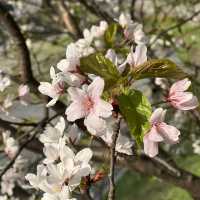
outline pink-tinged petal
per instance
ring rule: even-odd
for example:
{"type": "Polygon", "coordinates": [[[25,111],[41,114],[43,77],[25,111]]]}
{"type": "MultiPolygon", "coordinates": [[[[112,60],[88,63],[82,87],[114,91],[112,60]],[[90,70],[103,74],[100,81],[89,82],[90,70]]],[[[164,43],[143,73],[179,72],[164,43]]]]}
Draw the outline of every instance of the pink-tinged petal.
{"type": "Polygon", "coordinates": [[[84,123],[87,128],[87,129],[92,135],[99,136],[103,134],[104,134],[104,132],[106,128],[106,124],[105,120],[102,119],[93,114],[90,114],[85,118],[84,123]]]}
{"type": "Polygon", "coordinates": [[[166,113],[166,110],[164,110],[161,108],[157,108],[153,113],[151,116],[150,120],[151,124],[159,123],[160,122],[164,121],[166,113]]]}
{"type": "Polygon", "coordinates": [[[170,144],[174,144],[178,142],[179,140],[180,131],[175,127],[170,125],[165,124],[167,123],[162,122],[157,128],[157,129],[159,132],[163,137],[165,142],[170,144]]]}
{"type": "Polygon", "coordinates": [[[94,105],[94,110],[93,110],[96,115],[102,117],[107,118],[111,116],[112,114],[112,112],[113,108],[111,104],[103,100],[99,99],[95,106],[94,105]]]}
{"type": "Polygon", "coordinates": [[[58,95],[56,93],[56,92],[51,84],[47,82],[41,82],[39,87],[38,88],[38,89],[41,93],[50,97],[53,98],[58,95]]]}
{"type": "Polygon", "coordinates": [[[153,142],[162,142],[164,139],[157,130],[157,129],[154,125],[148,133],[148,137],[150,141],[151,140],[153,142]]]}
{"type": "Polygon", "coordinates": [[[158,143],[156,142],[151,142],[153,141],[149,140],[149,138],[148,134],[146,134],[143,139],[144,146],[144,150],[145,154],[146,154],[150,157],[155,157],[158,153],[158,143]]]}
{"type": "Polygon", "coordinates": [[[101,94],[102,95],[104,88],[104,80],[102,78],[98,77],[94,79],[92,83],[88,86],[88,94],[91,98],[92,99],[94,100],[100,98],[101,94]]]}
{"type": "Polygon", "coordinates": [[[50,107],[55,105],[59,98],[59,96],[55,97],[50,101],[48,103],[46,106],[46,107],[50,107]]]}
{"type": "Polygon", "coordinates": [[[196,96],[193,96],[191,100],[190,98],[190,100],[185,102],[181,102],[178,106],[179,109],[182,110],[191,110],[197,108],[199,106],[199,102],[196,96]]]}
{"type": "Polygon", "coordinates": [[[176,103],[186,102],[192,99],[193,98],[193,94],[190,92],[177,92],[175,93],[168,98],[169,100],[170,101],[176,103]]]}
{"type": "Polygon", "coordinates": [[[24,84],[20,85],[18,89],[18,93],[19,97],[22,97],[26,95],[30,92],[30,87],[29,89],[28,85],[22,85],[24,84]]]}
{"type": "Polygon", "coordinates": [[[191,82],[192,81],[188,80],[188,78],[186,78],[182,80],[176,82],[171,86],[169,94],[171,95],[172,94],[176,92],[182,92],[188,89],[191,84],[191,82]]]}
{"type": "Polygon", "coordinates": [[[84,148],[84,149],[78,152],[75,157],[74,160],[76,164],[87,163],[89,162],[92,157],[93,154],[90,148],[84,148]]]}
{"type": "Polygon", "coordinates": [[[73,87],[69,87],[71,88],[67,88],[69,89],[67,90],[71,100],[72,100],[72,101],[83,102],[87,97],[86,93],[82,90],[78,88],[73,87]]]}
{"type": "Polygon", "coordinates": [[[82,102],[73,102],[73,104],[72,102],[66,110],[65,114],[67,115],[67,119],[68,121],[72,121],[72,122],[78,119],[80,119],[86,116],[87,113],[86,112],[82,104],[80,103],[82,102]]]}
{"type": "Polygon", "coordinates": [[[147,61],[147,49],[146,45],[142,44],[138,45],[137,44],[134,55],[135,66],[137,66],[141,64],[142,64],[147,61]]]}

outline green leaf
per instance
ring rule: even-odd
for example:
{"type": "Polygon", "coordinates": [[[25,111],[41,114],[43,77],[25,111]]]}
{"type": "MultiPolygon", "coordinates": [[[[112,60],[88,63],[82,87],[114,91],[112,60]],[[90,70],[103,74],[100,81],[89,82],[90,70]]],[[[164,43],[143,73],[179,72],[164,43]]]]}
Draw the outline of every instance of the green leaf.
{"type": "Polygon", "coordinates": [[[112,23],[114,24],[109,25],[108,29],[105,31],[104,37],[106,44],[110,47],[112,47],[116,37],[118,25],[116,23],[112,23]]]}
{"type": "Polygon", "coordinates": [[[139,66],[135,68],[133,72],[133,76],[135,79],[139,79],[157,77],[161,77],[170,78],[179,79],[187,77],[187,74],[182,71],[175,63],[167,59],[152,59],[139,66]]]}
{"type": "Polygon", "coordinates": [[[126,121],[129,127],[131,133],[134,137],[135,138],[138,145],[138,146],[141,145],[143,138],[144,134],[147,132],[150,127],[150,124],[149,119],[151,115],[152,111],[151,106],[147,98],[139,91],[131,89],[126,89],[123,93],[119,95],[118,100],[120,110],[126,121]]]}
{"type": "Polygon", "coordinates": [[[103,54],[99,53],[95,53],[85,57],[81,58],[80,63],[80,68],[82,72],[94,74],[101,77],[105,80],[106,88],[109,88],[117,84],[120,79],[120,75],[118,71],[116,66],[108,59],[103,56],[103,54]]]}

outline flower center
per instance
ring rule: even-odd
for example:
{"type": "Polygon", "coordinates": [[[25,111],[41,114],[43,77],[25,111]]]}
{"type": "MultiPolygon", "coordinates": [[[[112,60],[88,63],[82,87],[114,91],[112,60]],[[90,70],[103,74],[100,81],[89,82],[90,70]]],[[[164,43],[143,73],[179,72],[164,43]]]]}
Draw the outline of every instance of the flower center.
{"type": "Polygon", "coordinates": [[[64,93],[64,82],[62,81],[57,83],[56,83],[54,87],[55,90],[57,94],[61,94],[60,95],[64,93]]]}
{"type": "Polygon", "coordinates": [[[84,101],[84,106],[87,111],[89,111],[93,108],[94,104],[94,103],[90,97],[86,97],[88,98],[84,101]]]}

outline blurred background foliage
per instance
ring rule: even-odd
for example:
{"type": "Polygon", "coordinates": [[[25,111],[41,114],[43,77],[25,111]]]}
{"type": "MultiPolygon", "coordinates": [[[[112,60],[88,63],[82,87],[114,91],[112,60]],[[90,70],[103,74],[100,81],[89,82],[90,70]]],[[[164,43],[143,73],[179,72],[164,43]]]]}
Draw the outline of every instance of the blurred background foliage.
{"type": "MultiPolygon", "coordinates": [[[[96,24],[101,20],[107,20],[105,16],[99,11],[104,11],[117,20],[121,12],[130,14],[134,20],[143,24],[145,32],[149,39],[148,48],[149,57],[154,58],[169,58],[173,60],[178,64],[194,78],[192,89],[199,98],[200,96],[200,81],[199,77],[200,63],[200,0],[69,0],[63,1],[66,6],[64,12],[68,12],[78,27],[79,33],[74,35],[66,24],[60,5],[60,0],[6,0],[7,8],[14,17],[20,27],[22,32],[26,39],[26,43],[30,51],[32,66],[34,74],[38,81],[49,80],[49,70],[50,66],[55,65],[60,59],[65,57],[66,45],[78,38],[84,28],[90,28],[91,25],[96,24]]],[[[117,189],[117,199],[122,200],[141,200],[145,199],[152,200],[191,200],[190,195],[184,190],[163,182],[154,177],[147,177],[139,173],[126,171],[118,180],[117,189]]],[[[193,118],[194,113],[175,112],[174,110],[170,110],[170,114],[168,114],[168,120],[171,124],[175,124],[182,132],[181,142],[177,145],[172,147],[166,145],[162,147],[176,158],[177,163],[182,167],[200,176],[200,144],[197,143],[200,139],[200,123],[199,118],[193,118]]],[[[15,44],[1,25],[0,30],[0,69],[17,78],[19,77],[19,61],[17,57],[17,52],[15,44]]],[[[156,85],[153,79],[147,82],[145,80],[138,84],[138,88],[144,91],[151,101],[156,101],[161,95],[161,89],[156,85]]],[[[16,87],[13,87],[0,95],[0,102],[6,94],[11,92],[16,93],[16,87]]]]}

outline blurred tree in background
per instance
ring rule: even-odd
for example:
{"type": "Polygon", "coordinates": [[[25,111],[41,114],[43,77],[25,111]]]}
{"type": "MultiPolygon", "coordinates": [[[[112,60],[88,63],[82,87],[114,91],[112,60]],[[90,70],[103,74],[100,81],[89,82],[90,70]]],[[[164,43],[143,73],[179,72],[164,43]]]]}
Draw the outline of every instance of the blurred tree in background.
{"type": "MultiPolygon", "coordinates": [[[[200,99],[200,0],[195,0],[0,0],[0,75],[10,77],[12,84],[7,89],[0,93],[1,110],[0,115],[0,127],[1,131],[9,130],[13,136],[18,138],[18,142],[23,145],[27,137],[26,133],[40,125],[39,129],[45,125],[39,123],[47,113],[45,107],[47,99],[38,92],[37,88],[40,81],[49,81],[49,70],[51,66],[55,66],[61,58],[64,58],[67,45],[84,36],[82,31],[103,20],[109,23],[117,21],[121,13],[129,14],[134,22],[138,22],[143,25],[143,29],[148,38],[148,58],[168,58],[172,60],[186,72],[191,75],[193,93],[200,99]],[[27,106],[19,104],[18,88],[21,83],[29,85],[31,92],[32,104],[27,106]],[[9,106],[10,99],[15,103],[9,106]]],[[[160,200],[200,200],[200,112],[199,108],[186,113],[169,108],[169,112],[166,120],[181,130],[181,142],[175,146],[163,145],[159,156],[151,159],[143,155],[135,156],[122,160],[121,165],[117,166],[117,173],[116,199],[123,200],[142,200],[146,198],[160,200]]],[[[145,93],[152,103],[160,102],[163,94],[163,81],[172,84],[171,80],[163,80],[152,78],[138,81],[137,88],[145,93]]],[[[12,197],[5,197],[2,193],[0,199],[40,199],[40,192],[30,189],[22,176],[15,184],[12,197]]],[[[42,145],[35,139],[30,141],[20,150],[32,155],[24,174],[30,171],[34,171],[37,164],[42,158],[42,145]]],[[[94,195],[96,200],[100,200],[105,198],[107,191],[107,182],[106,177],[91,188],[94,195]]],[[[1,145],[0,165],[1,173],[10,162],[3,152],[3,137],[0,136],[1,145]]],[[[63,105],[58,103],[48,114],[51,116],[64,111],[63,105]]],[[[106,165],[100,167],[107,169],[106,165]]],[[[83,140],[88,141],[87,136],[83,140]]],[[[104,152],[103,147],[99,151],[104,152]]],[[[3,172],[0,175],[2,180],[3,172]]]]}

